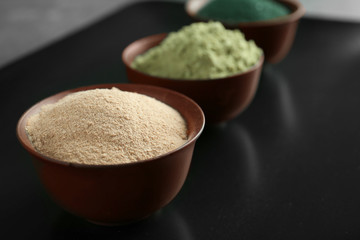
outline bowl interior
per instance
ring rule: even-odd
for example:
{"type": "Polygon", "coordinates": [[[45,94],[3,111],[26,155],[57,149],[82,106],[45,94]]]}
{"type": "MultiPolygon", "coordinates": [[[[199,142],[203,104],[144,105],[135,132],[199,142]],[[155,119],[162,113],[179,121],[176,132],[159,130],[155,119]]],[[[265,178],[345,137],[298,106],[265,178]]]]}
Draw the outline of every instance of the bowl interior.
{"type": "MultiPolygon", "coordinates": [[[[291,13],[285,16],[277,18],[261,21],[244,22],[235,24],[222,23],[228,28],[245,27],[253,27],[283,24],[290,22],[296,21],[302,17],[305,13],[305,9],[299,1],[295,0],[275,0],[281,3],[288,7],[291,11],[291,13]]],[[[185,6],[185,10],[190,17],[197,21],[208,21],[211,19],[204,19],[197,15],[198,11],[210,0],[188,0],[185,6]]]]}
{"type": "MultiPolygon", "coordinates": [[[[51,103],[53,103],[73,92],[99,88],[110,88],[115,87],[121,90],[126,91],[135,92],[149,96],[167,104],[180,112],[187,124],[188,141],[183,145],[177,149],[173,150],[172,152],[180,149],[194,141],[200,136],[205,124],[205,119],[201,108],[192,100],[184,95],[171,90],[159,87],[137,84],[102,84],[100,85],[95,85],[77,88],[75,89],[64,91],[49,97],[39,102],[26,111],[19,120],[17,126],[17,137],[25,149],[35,156],[65,165],[91,166],[96,167],[103,167],[114,166],[112,165],[102,165],[104,166],[69,163],[49,158],[36,151],[28,138],[25,127],[30,116],[39,112],[42,106],[51,103]]],[[[115,165],[137,164],[146,161],[151,161],[162,156],[159,156],[152,159],[149,159],[134,163],[114,164],[115,165]]],[[[166,154],[172,153],[170,152],[166,154]]]]}
{"type": "Polygon", "coordinates": [[[122,59],[124,63],[127,67],[132,68],[135,72],[136,70],[131,67],[131,64],[136,57],[144,53],[151,48],[156,46],[161,43],[164,38],[169,34],[165,33],[160,33],[162,34],[157,34],[142,38],[135,41],[128,45],[124,50],[122,55],[122,59]]]}
{"type": "Polygon", "coordinates": [[[128,45],[124,50],[122,54],[122,58],[123,62],[127,68],[131,70],[131,72],[135,72],[143,76],[149,77],[153,79],[161,79],[162,81],[166,81],[170,82],[175,81],[175,82],[188,85],[189,84],[198,84],[196,83],[205,84],[212,83],[218,80],[224,81],[224,80],[229,78],[238,77],[254,70],[262,66],[263,61],[265,56],[261,56],[258,62],[253,66],[243,72],[232,75],[222,78],[206,79],[202,79],[201,81],[185,79],[174,79],[156,76],[150,75],[133,68],[131,65],[134,59],[139,55],[143,54],[150,49],[158,45],[167,37],[168,33],[157,34],[148,36],[137,40],[128,45]]]}

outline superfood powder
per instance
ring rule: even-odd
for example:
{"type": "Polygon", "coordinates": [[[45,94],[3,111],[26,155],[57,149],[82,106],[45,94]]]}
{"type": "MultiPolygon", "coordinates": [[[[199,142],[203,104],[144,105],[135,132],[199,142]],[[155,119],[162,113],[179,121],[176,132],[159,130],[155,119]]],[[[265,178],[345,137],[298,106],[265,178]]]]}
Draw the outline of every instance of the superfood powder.
{"type": "Polygon", "coordinates": [[[290,9],[281,3],[273,0],[211,0],[202,8],[198,11],[197,16],[207,19],[210,19],[224,22],[230,24],[234,24],[244,22],[262,21],[271,19],[287,15],[291,13],[290,9]]]}
{"type": "Polygon", "coordinates": [[[122,91],[116,88],[110,89],[96,89],[78,92],[67,95],[56,103],[43,106],[40,112],[29,118],[26,128],[29,138],[37,151],[49,157],[67,162],[98,165],[134,162],[158,156],[175,149],[185,143],[187,136],[187,129],[185,121],[175,109],[153,98],[137,93],[122,91]]]}
{"type": "Polygon", "coordinates": [[[247,41],[242,33],[238,30],[228,30],[219,22],[207,22],[209,23],[198,22],[184,27],[177,32],[170,33],[159,45],[152,48],[142,55],[136,57],[131,66],[141,72],[151,75],[161,77],[179,79],[208,79],[221,78],[243,72],[247,70],[259,61],[262,51],[252,40],[247,41]]]}

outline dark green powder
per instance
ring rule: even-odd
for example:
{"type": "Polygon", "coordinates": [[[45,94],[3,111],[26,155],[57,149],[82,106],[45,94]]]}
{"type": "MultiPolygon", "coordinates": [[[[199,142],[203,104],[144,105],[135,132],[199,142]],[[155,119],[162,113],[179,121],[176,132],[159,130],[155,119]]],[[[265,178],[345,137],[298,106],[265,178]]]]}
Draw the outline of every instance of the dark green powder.
{"type": "Polygon", "coordinates": [[[272,0],[209,0],[209,2],[202,8],[198,11],[197,15],[204,19],[215,20],[230,24],[234,24],[242,22],[249,22],[267,20],[287,15],[291,12],[287,7],[280,3],[272,0]]]}

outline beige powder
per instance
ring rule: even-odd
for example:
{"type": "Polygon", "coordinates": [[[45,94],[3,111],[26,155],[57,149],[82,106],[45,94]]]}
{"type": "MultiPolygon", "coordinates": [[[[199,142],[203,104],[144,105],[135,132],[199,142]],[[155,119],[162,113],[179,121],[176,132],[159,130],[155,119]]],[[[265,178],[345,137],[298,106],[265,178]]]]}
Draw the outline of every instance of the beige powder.
{"type": "Polygon", "coordinates": [[[43,106],[40,112],[30,117],[26,127],[29,138],[37,151],[49,157],[67,162],[91,164],[97,165],[125,163],[143,160],[161,155],[175,149],[185,143],[187,138],[185,121],[177,111],[169,106],[153,98],[144,95],[131,92],[122,91],[116,88],[110,89],[97,89],[78,92],[68,95],[56,103],[43,106]]]}

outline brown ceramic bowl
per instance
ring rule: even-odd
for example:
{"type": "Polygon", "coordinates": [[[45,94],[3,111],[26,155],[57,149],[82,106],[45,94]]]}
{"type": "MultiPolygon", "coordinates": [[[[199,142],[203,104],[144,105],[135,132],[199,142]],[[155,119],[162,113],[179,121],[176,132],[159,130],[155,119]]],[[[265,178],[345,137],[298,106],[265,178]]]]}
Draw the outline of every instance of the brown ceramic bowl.
{"type": "Polygon", "coordinates": [[[122,56],[123,61],[126,67],[128,79],[131,83],[148,84],[168,88],[182,93],[188,96],[197,102],[201,107],[205,114],[207,123],[221,123],[233,119],[248,107],[255,95],[257,88],[263,64],[263,55],[260,59],[259,62],[247,71],[242,73],[223,78],[203,80],[193,80],[171,79],[153,76],[143,73],[132,68],[131,64],[135,57],[145,52],[149,49],[159,44],[168,34],[164,33],[142,38],[132,43],[124,49],[122,56]]]}
{"type": "MultiPolygon", "coordinates": [[[[289,15],[264,21],[247,22],[235,24],[234,25],[223,23],[224,26],[231,29],[240,29],[245,35],[246,39],[253,39],[259,47],[263,49],[266,61],[270,63],[275,63],[279,62],[285,58],[292,46],[296,33],[299,20],[305,13],[305,9],[299,1],[295,0],[276,0],[288,7],[292,11],[289,15]]],[[[190,17],[191,17],[196,21],[208,21],[212,19],[204,19],[198,16],[197,17],[197,12],[205,5],[208,0],[188,0],[185,6],[186,11],[190,17]]]]}
{"type": "Polygon", "coordinates": [[[59,93],[43,100],[26,111],[20,119],[17,126],[17,136],[23,147],[32,155],[36,168],[44,186],[55,201],[66,210],[78,216],[95,223],[107,225],[117,225],[135,221],[145,218],[166,205],[175,197],[182,187],[187,176],[195,143],[203,129],[205,120],[202,110],[194,101],[183,95],[167,89],[151,86],[131,84],[104,84],[75,89],[59,93]],[[155,158],[133,163],[110,165],[92,165],[68,163],[46,157],[35,150],[28,138],[25,129],[29,117],[39,111],[44,104],[53,103],[72,92],[97,88],[110,88],[114,86],[122,90],[141,93],[155,98],[171,106],[179,111],[187,122],[188,130],[188,140],[184,145],[173,151],[155,158]]]}

